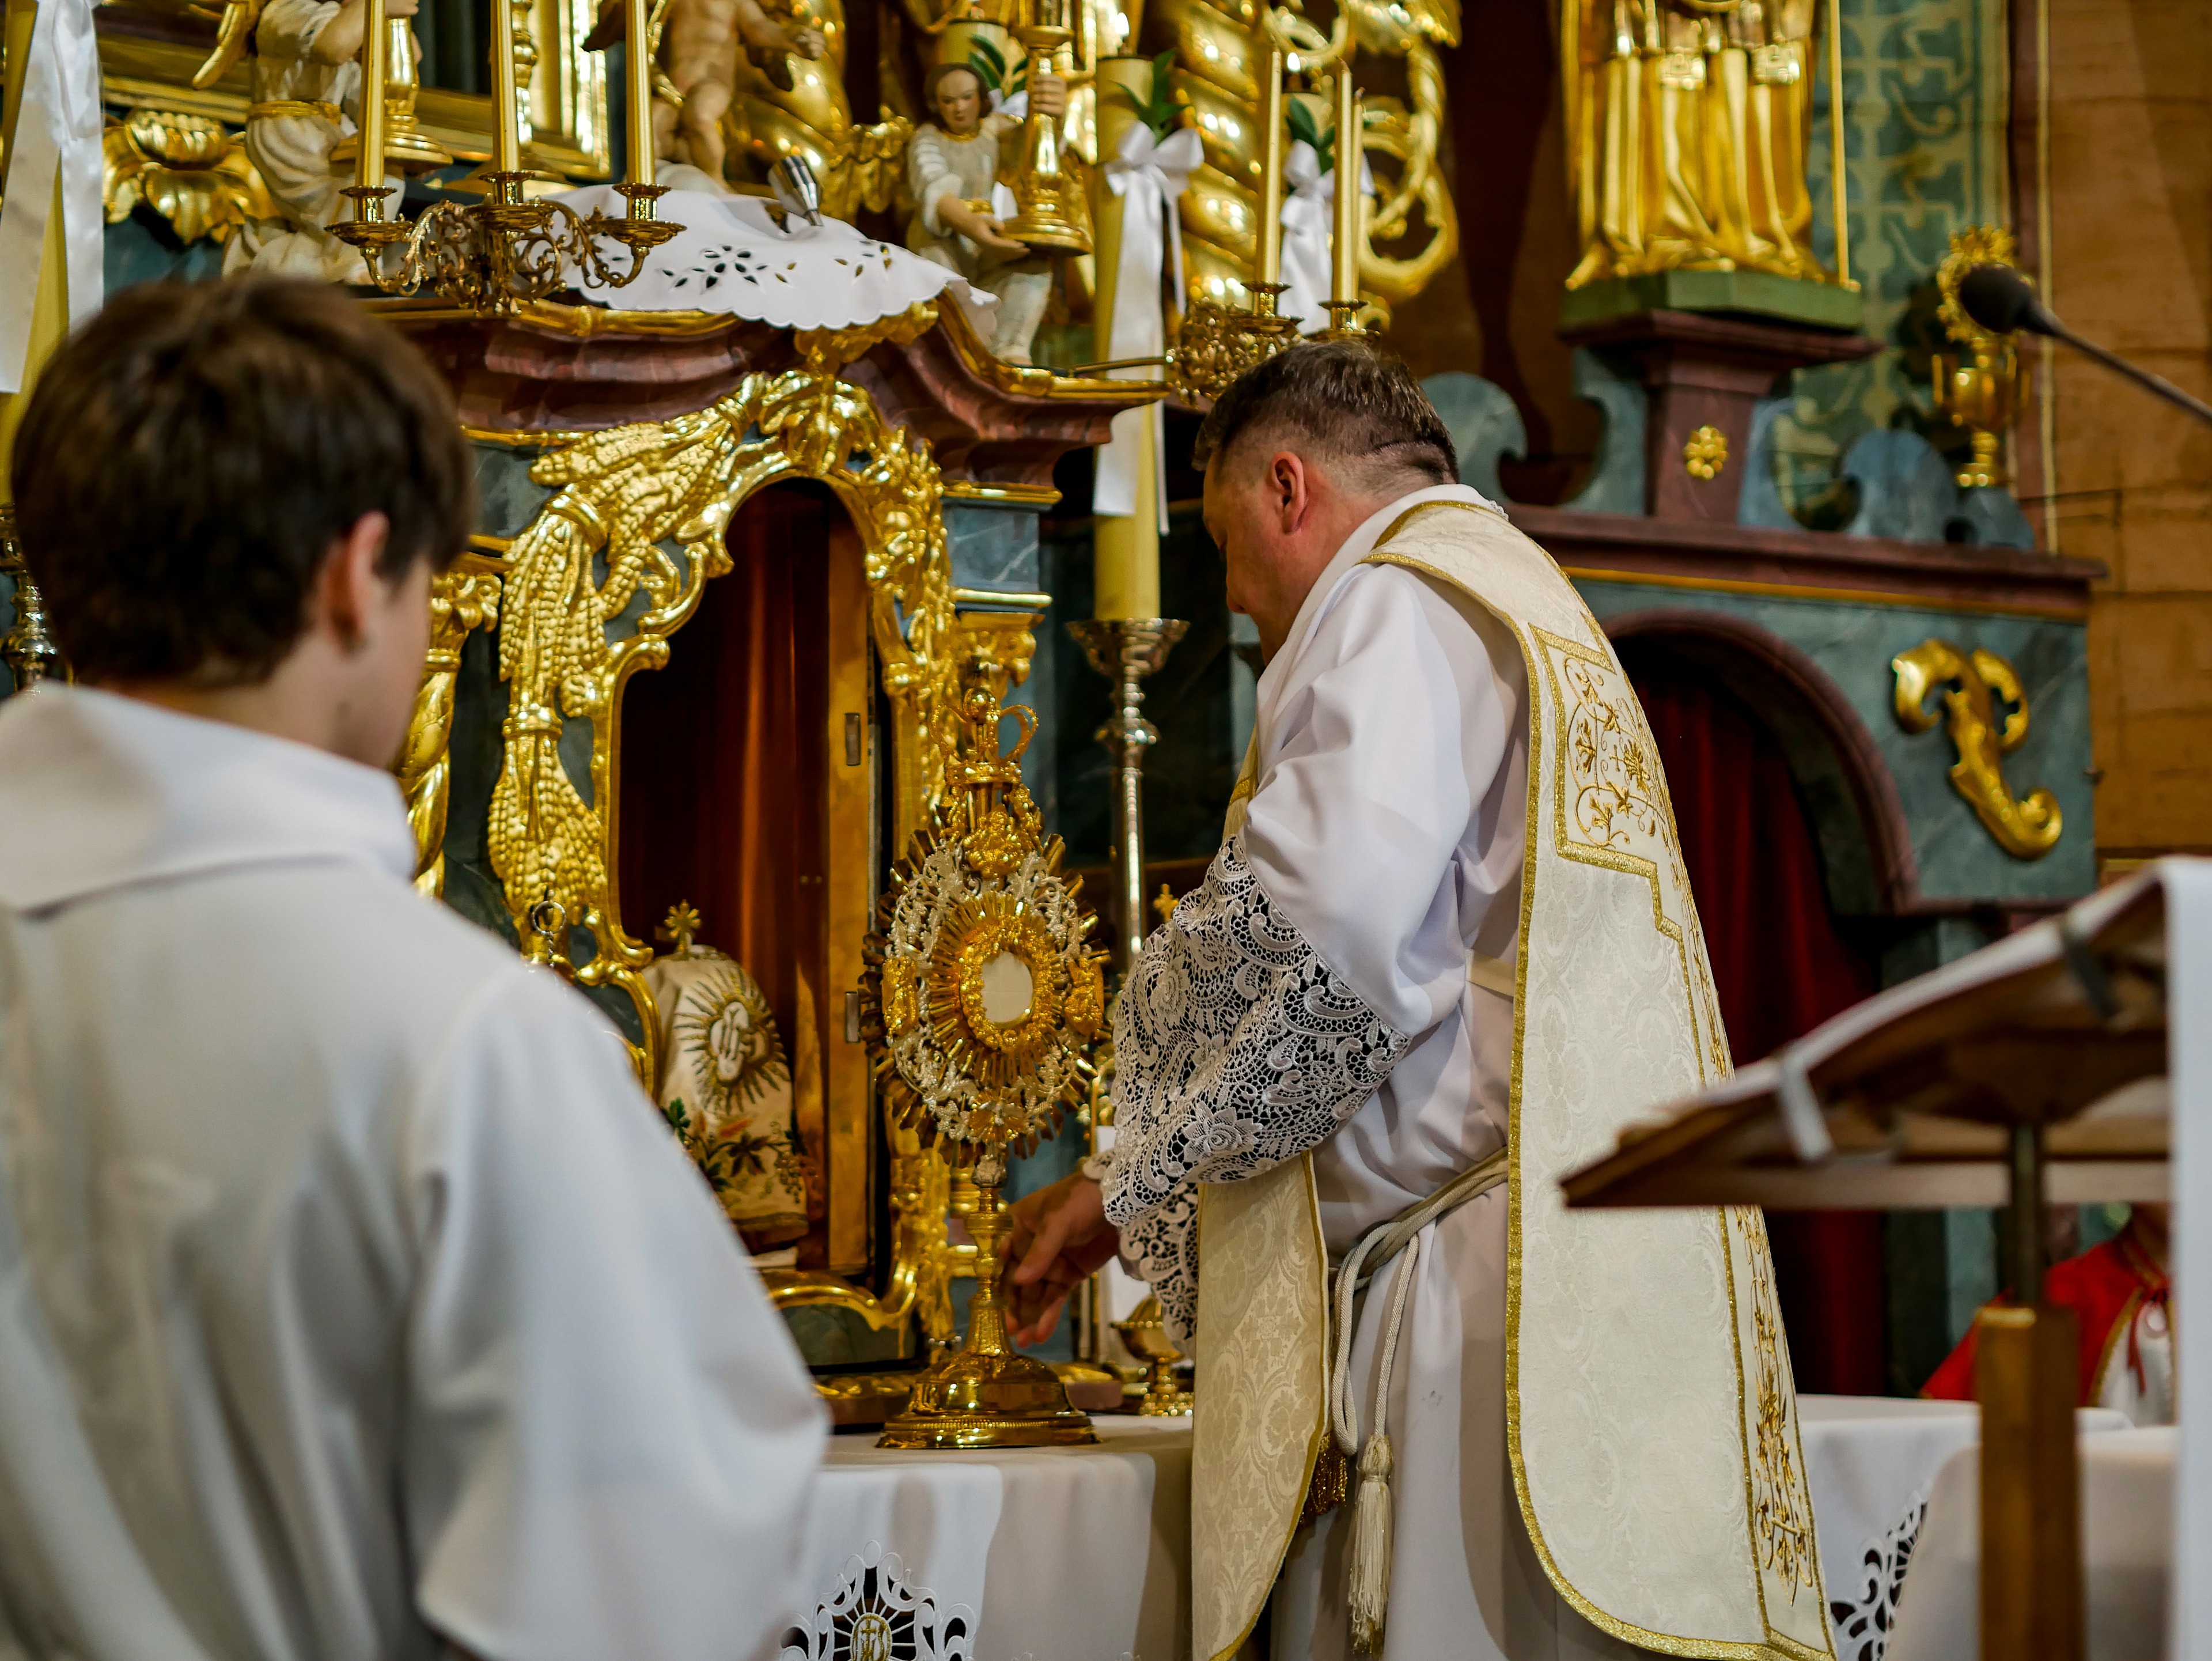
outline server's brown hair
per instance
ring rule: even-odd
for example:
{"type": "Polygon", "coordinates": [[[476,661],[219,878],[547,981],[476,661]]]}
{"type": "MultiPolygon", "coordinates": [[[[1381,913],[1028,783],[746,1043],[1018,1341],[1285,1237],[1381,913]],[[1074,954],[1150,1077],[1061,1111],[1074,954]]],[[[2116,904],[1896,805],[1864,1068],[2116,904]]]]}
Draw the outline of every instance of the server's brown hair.
{"type": "Polygon", "coordinates": [[[1299,343],[1244,373],[1221,394],[1202,424],[1194,446],[1193,465],[1202,468],[1249,441],[1295,441],[1305,450],[1365,470],[1416,472],[1439,484],[1458,482],[1456,455],[1449,433],[1430,399],[1403,363],[1355,341],[1299,343]]]}
{"type": "Polygon", "coordinates": [[[244,278],[217,283],[149,284],[125,289],[68,339],[40,374],[15,448],[11,472],[23,557],[44,593],[52,630],[75,674],[91,683],[190,677],[209,684],[250,684],[265,678],[303,634],[313,585],[333,546],[365,514],[382,512],[392,526],[379,570],[389,579],[423,559],[442,570],[464,550],[474,516],[473,468],[447,387],[411,345],[331,285],[287,279],[244,278]]]}

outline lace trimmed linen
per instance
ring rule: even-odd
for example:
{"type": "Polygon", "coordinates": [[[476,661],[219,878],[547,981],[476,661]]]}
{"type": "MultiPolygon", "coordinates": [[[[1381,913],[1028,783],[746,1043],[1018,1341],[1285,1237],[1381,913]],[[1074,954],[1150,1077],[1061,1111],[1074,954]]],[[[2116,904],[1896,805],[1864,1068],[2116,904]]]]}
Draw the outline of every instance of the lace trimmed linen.
{"type": "Polygon", "coordinates": [[[1152,1285],[1172,1329],[1186,1338],[1196,1329],[1196,1185],[1251,1177],[1319,1145],[1377,1090],[1409,1044],[1408,1036],[1385,1024],[1321,958],[1291,919],[1274,905],[1244,858],[1242,832],[1223,845],[1200,887],[1183,899],[1165,927],[1152,937],[1115,1009],[1116,1135],[1103,1185],[1106,1217],[1122,1231],[1124,1258],[1152,1285]]]}

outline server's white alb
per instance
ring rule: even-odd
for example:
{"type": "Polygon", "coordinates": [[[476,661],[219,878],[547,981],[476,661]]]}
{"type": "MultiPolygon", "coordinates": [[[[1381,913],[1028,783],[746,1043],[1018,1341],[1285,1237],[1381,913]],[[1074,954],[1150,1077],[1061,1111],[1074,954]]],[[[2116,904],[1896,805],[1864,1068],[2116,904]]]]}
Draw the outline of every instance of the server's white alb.
{"type": "Polygon", "coordinates": [[[777,1640],[792,1599],[787,1552],[823,1443],[820,1411],[787,1336],[714,1203],[637,1088],[614,1036],[574,992],[410,888],[413,839],[392,779],[315,750],[88,691],[46,687],[0,709],[0,1653],[101,1661],[398,1661],[447,1655],[732,1661],[777,1640]]]}
{"type": "MultiPolygon", "coordinates": [[[[1640,1110],[1726,1071],[1729,1056],[1656,756],[1638,701],[1599,627],[1553,562],[1471,490],[1447,487],[1409,495],[1362,525],[1322,575],[1261,684],[1254,755],[1209,879],[1153,937],[1115,1019],[1117,1139],[1105,1183],[1107,1214],[1179,1326],[1195,1329],[1200,1380],[1194,1485],[1194,1621],[1205,1661],[1236,1648],[1287,1558],[1273,1627],[1278,1661],[1343,1654],[1345,1509],[1302,1529],[1297,1518],[1323,1430],[1325,1258],[1504,1147],[1510,1179],[1422,1232],[1388,1415],[1397,1471],[1385,1656],[1550,1658],[1636,1643],[1678,1653],[1808,1657],[1830,1652],[1790,1377],[1761,1218],[1754,1212],[1569,1215],[1553,1178],[1601,1151],[1640,1110]]],[[[1358,1319],[1352,1368],[1372,1427],[1379,1331],[1390,1299],[1376,1295],[1358,1319]]]]}

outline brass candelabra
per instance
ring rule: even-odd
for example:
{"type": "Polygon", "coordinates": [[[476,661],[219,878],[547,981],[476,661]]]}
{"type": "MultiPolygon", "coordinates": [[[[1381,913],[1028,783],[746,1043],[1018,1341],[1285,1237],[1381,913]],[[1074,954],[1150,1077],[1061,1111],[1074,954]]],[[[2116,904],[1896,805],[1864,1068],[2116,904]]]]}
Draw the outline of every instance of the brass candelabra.
{"type": "Polygon", "coordinates": [[[1145,849],[1142,810],[1143,764],[1146,750],[1158,740],[1158,730],[1142,715],[1143,682],[1159,668],[1189,626],[1185,621],[1159,618],[1097,618],[1067,624],[1092,668],[1115,684],[1115,711],[1095,734],[1115,757],[1116,782],[1113,822],[1116,859],[1117,961],[1124,979],[1133,968],[1146,935],[1145,849]]]}
{"type": "Polygon", "coordinates": [[[523,164],[523,107],[516,85],[518,57],[513,8],[501,0],[491,5],[495,131],[492,167],[477,177],[487,192],[478,204],[434,204],[411,222],[386,214],[386,161],[420,161],[403,141],[396,155],[386,121],[396,114],[411,127],[412,95],[392,107],[392,52],[405,50],[404,33],[388,28],[382,0],[367,0],[361,60],[362,86],[355,185],[341,192],[352,203],[352,216],[329,227],[331,233],[362,252],[368,281],[381,292],[397,294],[423,287],[479,313],[503,313],[556,292],[578,277],[588,287],[623,288],[642,272],[646,253],[684,229],[658,219],[656,204],[665,190],[655,184],[651,122],[651,45],[645,0],[624,0],[630,61],[628,178],[615,188],[625,199],[628,212],[618,219],[597,211],[581,217],[559,202],[526,197],[524,187],[535,174],[523,164]],[[620,245],[629,255],[625,270],[600,251],[603,240],[620,245]]]}

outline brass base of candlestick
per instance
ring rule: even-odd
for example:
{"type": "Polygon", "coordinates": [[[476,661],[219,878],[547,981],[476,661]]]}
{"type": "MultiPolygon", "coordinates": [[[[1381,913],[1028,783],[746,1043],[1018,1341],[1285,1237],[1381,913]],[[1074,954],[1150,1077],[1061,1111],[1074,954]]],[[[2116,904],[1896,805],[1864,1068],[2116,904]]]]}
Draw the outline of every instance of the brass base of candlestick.
{"type": "Polygon", "coordinates": [[[1186,312],[1170,362],[1169,378],[1177,392],[1188,400],[1214,399],[1243,374],[1300,340],[1299,320],[1278,315],[1276,307],[1287,285],[1249,283],[1253,302],[1251,311],[1236,313],[1195,297],[1186,312]]]}
{"type": "Polygon", "coordinates": [[[1368,331],[1356,324],[1353,319],[1365,308],[1366,301],[1331,300],[1321,303],[1331,316],[1330,326],[1318,332],[1315,338],[1325,341],[1357,340],[1369,343],[1373,338],[1368,331]]]}
{"type": "Polygon", "coordinates": [[[1140,952],[1145,934],[1144,850],[1141,801],[1143,758],[1146,748],[1158,740],[1158,732],[1142,715],[1142,682],[1160,667],[1189,625],[1181,619],[1101,619],[1071,623],[1067,627],[1094,670],[1116,684],[1115,711],[1095,734],[1115,757],[1115,845],[1119,857],[1117,943],[1121,970],[1126,978],[1140,952]]]}

